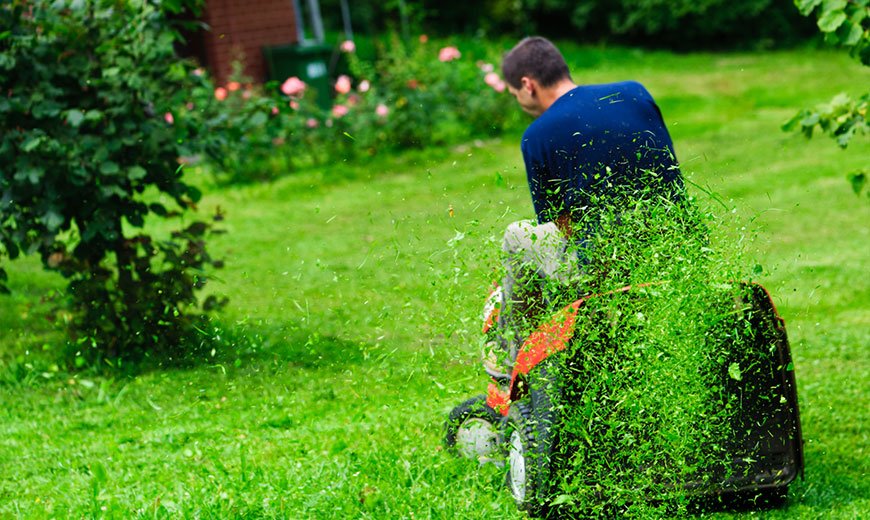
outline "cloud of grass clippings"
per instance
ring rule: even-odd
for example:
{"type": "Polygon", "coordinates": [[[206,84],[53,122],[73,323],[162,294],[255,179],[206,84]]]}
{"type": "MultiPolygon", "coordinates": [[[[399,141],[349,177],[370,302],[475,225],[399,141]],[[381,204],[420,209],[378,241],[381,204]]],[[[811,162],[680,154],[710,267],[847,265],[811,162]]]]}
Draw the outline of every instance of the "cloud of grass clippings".
{"type": "Polygon", "coordinates": [[[669,196],[649,191],[625,191],[601,200],[575,224],[588,237],[577,246],[582,268],[577,291],[565,291],[564,286],[545,288],[543,294],[564,294],[548,301],[542,316],[549,316],[581,296],[586,298],[577,313],[575,334],[569,346],[529,373],[529,408],[549,407],[545,412],[536,411],[528,418],[548,442],[547,484],[536,491],[543,508],[561,517],[657,517],[685,513],[701,495],[742,487],[767,465],[783,463],[770,454],[786,442],[778,422],[787,420],[785,393],[776,356],[777,325],[763,289],[750,283],[740,250],[722,254],[709,242],[710,228],[719,218],[712,212],[704,212],[686,195],[669,196]],[[759,445],[757,433],[769,439],[759,445]]]}

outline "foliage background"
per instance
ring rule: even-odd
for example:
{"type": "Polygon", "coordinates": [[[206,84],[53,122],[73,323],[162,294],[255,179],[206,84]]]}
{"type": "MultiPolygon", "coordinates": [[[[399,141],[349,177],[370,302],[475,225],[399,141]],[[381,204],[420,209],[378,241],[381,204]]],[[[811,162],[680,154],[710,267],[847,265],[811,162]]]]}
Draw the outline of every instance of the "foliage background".
{"type": "MultiPolygon", "coordinates": [[[[791,0],[593,0],[581,2],[566,0],[485,0],[478,3],[476,9],[468,9],[467,4],[456,0],[423,1],[354,1],[351,13],[354,23],[361,32],[373,34],[390,27],[397,28],[404,21],[410,33],[418,30],[441,35],[461,33],[468,35],[510,35],[514,37],[536,34],[586,43],[605,41],[616,43],[683,49],[781,46],[795,43],[814,34],[814,24],[798,15],[791,0]]],[[[341,28],[339,0],[322,0],[322,9],[328,27],[341,28]]]]}
{"type": "MultiPolygon", "coordinates": [[[[203,127],[196,118],[174,118],[173,109],[193,85],[192,64],[177,59],[173,45],[178,36],[160,9],[148,2],[27,2],[15,0],[0,7],[0,93],[0,128],[0,253],[14,260],[21,254],[38,254],[44,266],[68,278],[67,290],[58,297],[58,320],[70,331],[70,364],[140,360],[153,351],[167,357],[184,350],[200,313],[220,306],[214,295],[200,303],[196,293],[207,281],[207,268],[220,265],[207,252],[204,238],[211,224],[201,221],[182,222],[180,229],[157,238],[134,230],[143,228],[148,217],[163,219],[182,216],[200,200],[201,191],[184,180],[178,158],[192,155],[201,149],[203,127]]],[[[0,269],[0,290],[6,275],[0,269]]]]}

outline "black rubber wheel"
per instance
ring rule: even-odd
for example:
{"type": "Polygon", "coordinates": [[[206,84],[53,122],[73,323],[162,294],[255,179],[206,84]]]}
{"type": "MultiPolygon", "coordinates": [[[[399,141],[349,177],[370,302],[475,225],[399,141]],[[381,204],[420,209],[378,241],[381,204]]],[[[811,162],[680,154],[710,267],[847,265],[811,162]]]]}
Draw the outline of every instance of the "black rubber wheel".
{"type": "Polygon", "coordinates": [[[459,405],[452,410],[445,425],[445,435],[444,442],[446,447],[457,455],[472,459],[476,459],[482,463],[500,460],[501,456],[500,442],[501,438],[500,429],[502,422],[502,416],[486,404],[486,395],[480,395],[469,399],[459,405]]]}
{"type": "Polygon", "coordinates": [[[506,423],[505,434],[505,445],[508,452],[507,460],[509,467],[506,478],[507,485],[519,509],[527,511],[531,516],[547,516],[549,511],[551,473],[554,469],[553,456],[556,451],[556,421],[557,415],[551,396],[558,395],[558,387],[547,368],[547,361],[529,377],[529,391],[525,398],[512,404],[506,423]]]}

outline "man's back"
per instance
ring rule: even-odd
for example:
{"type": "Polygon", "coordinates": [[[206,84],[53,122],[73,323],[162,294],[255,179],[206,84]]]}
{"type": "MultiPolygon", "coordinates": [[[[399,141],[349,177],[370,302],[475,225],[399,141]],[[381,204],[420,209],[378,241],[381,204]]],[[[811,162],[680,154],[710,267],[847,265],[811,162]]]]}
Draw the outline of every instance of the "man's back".
{"type": "Polygon", "coordinates": [[[539,222],[553,221],[562,213],[575,214],[592,203],[595,198],[606,195],[616,187],[641,188],[650,181],[652,171],[668,187],[682,186],[672,142],[659,110],[651,96],[640,83],[629,81],[611,84],[578,86],[559,98],[526,129],[521,145],[534,205],[539,222]]]}

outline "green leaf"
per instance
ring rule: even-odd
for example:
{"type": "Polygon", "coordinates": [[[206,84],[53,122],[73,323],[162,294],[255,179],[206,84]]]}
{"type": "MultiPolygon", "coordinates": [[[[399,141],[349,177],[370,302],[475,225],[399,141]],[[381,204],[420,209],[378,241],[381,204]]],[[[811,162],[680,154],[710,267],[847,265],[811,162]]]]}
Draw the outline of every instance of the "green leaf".
{"type": "Polygon", "coordinates": [[[569,503],[574,503],[574,500],[572,496],[567,494],[561,494],[552,501],[550,505],[554,506],[569,503]]]}
{"type": "Polygon", "coordinates": [[[838,145],[842,148],[847,148],[849,144],[854,133],[854,127],[851,127],[848,131],[841,134],[837,136],[836,141],[838,145]]]}
{"type": "Polygon", "coordinates": [[[61,111],[62,106],[52,100],[44,100],[35,104],[32,109],[32,114],[36,119],[51,118],[56,117],[61,111]]]}
{"type": "Polygon", "coordinates": [[[109,161],[104,161],[100,166],[100,173],[107,175],[112,175],[117,174],[120,170],[119,166],[115,162],[109,161]]]}
{"type": "Polygon", "coordinates": [[[94,481],[101,484],[107,481],[108,477],[107,472],[104,466],[100,462],[96,462],[91,465],[90,469],[93,476],[94,481]]]}
{"type": "Polygon", "coordinates": [[[846,7],[850,0],[823,0],[822,4],[822,8],[823,12],[828,12],[834,10],[841,11],[846,8],[846,7]]]}
{"type": "Polygon", "coordinates": [[[158,216],[165,217],[168,213],[167,209],[161,204],[157,203],[153,203],[148,206],[150,211],[158,215],[158,216]]]}
{"type": "Polygon", "coordinates": [[[22,151],[26,152],[30,152],[37,148],[41,143],[43,139],[41,135],[36,137],[32,138],[25,142],[22,146],[22,151]]]}
{"type": "Polygon", "coordinates": [[[202,194],[200,190],[195,187],[191,186],[187,186],[187,193],[193,202],[198,202],[201,200],[202,194]]]}
{"type": "Polygon", "coordinates": [[[823,33],[823,40],[827,45],[836,46],[840,44],[840,39],[837,35],[837,31],[833,31],[835,32],[823,33]]]}
{"type": "Polygon", "coordinates": [[[263,126],[267,122],[268,118],[266,114],[262,112],[255,112],[251,117],[249,121],[250,125],[257,127],[263,126]]]}
{"type": "Polygon", "coordinates": [[[84,118],[87,121],[92,122],[101,120],[103,117],[103,113],[98,110],[90,110],[85,113],[84,118]]]}
{"type": "Polygon", "coordinates": [[[141,180],[147,176],[147,171],[143,168],[139,166],[134,166],[128,169],[128,178],[132,180],[141,180]]]}
{"type": "Polygon", "coordinates": [[[841,39],[841,43],[846,46],[853,46],[857,44],[861,39],[864,33],[864,32],[860,25],[856,24],[851,24],[849,27],[849,31],[847,35],[841,39]]]}
{"type": "Polygon", "coordinates": [[[728,370],[728,376],[737,381],[742,381],[742,374],[738,363],[734,362],[729,365],[728,370]]]}
{"type": "Polygon", "coordinates": [[[67,111],[67,121],[72,127],[78,128],[83,120],[85,116],[83,111],[76,109],[67,111]]]}
{"type": "Polygon", "coordinates": [[[820,122],[820,115],[814,112],[812,113],[806,113],[804,118],[800,122],[801,127],[812,127],[820,122]]]}
{"type": "Polygon", "coordinates": [[[796,114],[786,122],[782,124],[782,131],[792,131],[797,128],[798,124],[802,120],[806,117],[806,111],[802,110],[796,114]]]}
{"type": "Polygon", "coordinates": [[[45,174],[45,170],[37,166],[28,166],[30,167],[23,168],[15,172],[15,181],[22,181],[26,179],[30,181],[30,184],[39,184],[39,182],[45,174]]]}
{"type": "Polygon", "coordinates": [[[837,29],[846,21],[847,17],[845,13],[841,11],[827,11],[818,21],[818,26],[824,33],[831,33],[837,29]]]}
{"type": "Polygon", "coordinates": [[[865,187],[867,183],[867,176],[865,172],[857,172],[849,174],[848,179],[852,187],[854,193],[859,196],[865,187]]]}
{"type": "Polygon", "coordinates": [[[802,15],[806,16],[810,14],[816,7],[822,3],[822,0],[795,0],[795,3],[802,15]]]}
{"type": "Polygon", "coordinates": [[[14,56],[4,53],[0,53],[0,69],[10,70],[14,68],[16,64],[16,60],[14,56]]]}
{"type": "Polygon", "coordinates": [[[64,217],[53,209],[51,209],[43,215],[42,219],[46,226],[50,232],[56,232],[61,226],[64,222],[64,217]]]}

